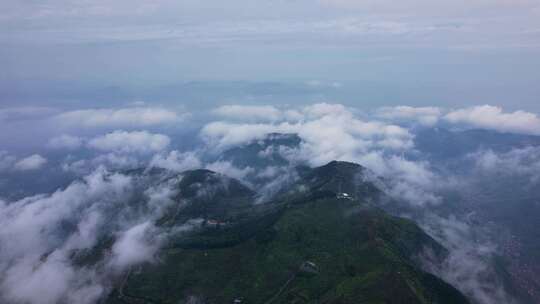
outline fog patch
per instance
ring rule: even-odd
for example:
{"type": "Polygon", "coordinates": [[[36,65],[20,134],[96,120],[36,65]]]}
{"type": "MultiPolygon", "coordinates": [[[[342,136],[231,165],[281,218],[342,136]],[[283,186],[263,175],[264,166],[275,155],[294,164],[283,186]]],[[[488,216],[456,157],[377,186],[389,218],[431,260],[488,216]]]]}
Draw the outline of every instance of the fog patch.
{"type": "Polygon", "coordinates": [[[149,163],[149,167],[161,168],[174,171],[179,172],[190,170],[202,167],[202,163],[199,157],[197,152],[190,151],[188,152],[182,152],[174,150],[166,154],[161,153],[153,156],[149,163]]]}
{"type": "Polygon", "coordinates": [[[473,161],[476,173],[485,176],[491,175],[506,176],[518,176],[530,178],[530,183],[534,184],[540,181],[540,148],[536,147],[527,147],[523,148],[516,148],[509,151],[508,152],[498,153],[491,150],[484,150],[473,153],[467,156],[468,159],[473,161]]]}
{"type": "Polygon", "coordinates": [[[256,179],[257,178],[261,180],[260,184],[261,186],[256,188],[257,194],[257,198],[255,203],[263,203],[268,201],[274,198],[278,193],[298,180],[299,178],[297,171],[293,168],[289,166],[277,167],[270,166],[258,172],[256,179]]]}
{"type": "Polygon", "coordinates": [[[515,303],[515,300],[506,293],[503,284],[500,280],[492,263],[493,256],[497,251],[497,247],[487,239],[483,238],[486,234],[481,228],[473,226],[452,216],[445,218],[434,215],[429,215],[419,222],[423,229],[449,250],[449,254],[442,264],[432,264],[428,258],[424,260],[427,270],[437,275],[457,288],[476,302],[482,304],[515,303]]]}
{"type": "MultiPolygon", "coordinates": [[[[170,233],[154,226],[153,222],[161,216],[164,209],[175,201],[171,198],[178,193],[172,189],[175,179],[152,188],[149,177],[132,177],[117,173],[111,173],[102,167],[80,180],[74,182],[67,187],[54,193],[33,196],[10,202],[0,201],[0,222],[4,223],[0,234],[0,300],[15,303],[70,303],[87,304],[94,303],[109,292],[115,273],[121,273],[129,267],[144,262],[153,262],[155,254],[170,233]],[[110,252],[95,264],[78,264],[76,260],[78,255],[91,250],[108,250],[98,247],[100,239],[114,236],[110,252]]],[[[187,231],[191,227],[183,227],[181,231],[187,231]]]]}
{"type": "Polygon", "coordinates": [[[157,233],[151,231],[156,229],[149,221],[136,225],[121,233],[117,240],[112,247],[112,258],[109,262],[109,266],[121,270],[129,266],[152,260],[154,255],[158,249],[159,241],[152,237],[157,233]]]}
{"type": "Polygon", "coordinates": [[[226,161],[215,161],[217,162],[210,163],[205,165],[205,168],[212,171],[234,178],[249,184],[248,176],[254,173],[256,170],[250,167],[239,168],[235,166],[230,162],[226,161]]]}

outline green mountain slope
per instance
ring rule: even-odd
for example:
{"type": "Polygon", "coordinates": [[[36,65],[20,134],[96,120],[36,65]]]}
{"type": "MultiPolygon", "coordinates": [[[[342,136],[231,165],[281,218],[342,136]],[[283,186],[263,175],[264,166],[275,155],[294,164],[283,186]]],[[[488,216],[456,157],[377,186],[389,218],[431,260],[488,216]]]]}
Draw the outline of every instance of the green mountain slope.
{"type": "Polygon", "coordinates": [[[331,183],[357,165],[334,162],[307,174],[300,184],[313,184],[312,189],[262,206],[249,206],[245,210],[222,215],[223,226],[208,226],[175,240],[159,254],[159,262],[134,268],[119,283],[106,302],[111,303],[232,303],[236,300],[243,303],[468,303],[464,296],[450,285],[420,269],[417,258],[427,250],[436,259],[443,259],[447,251],[411,221],[390,216],[366,203],[363,198],[369,194],[359,191],[354,199],[338,198],[331,183]],[[321,184],[320,177],[328,180],[321,184]],[[315,196],[312,190],[319,192],[315,196]]]}

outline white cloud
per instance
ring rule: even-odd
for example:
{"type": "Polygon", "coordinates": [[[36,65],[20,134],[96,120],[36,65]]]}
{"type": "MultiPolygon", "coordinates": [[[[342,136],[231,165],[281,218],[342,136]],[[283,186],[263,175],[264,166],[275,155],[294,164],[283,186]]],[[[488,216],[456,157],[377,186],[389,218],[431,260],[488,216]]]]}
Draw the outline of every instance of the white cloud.
{"type": "Polygon", "coordinates": [[[447,249],[449,250],[449,254],[441,264],[431,262],[428,257],[423,262],[428,271],[437,275],[457,288],[476,303],[488,304],[509,303],[517,303],[505,291],[504,285],[499,278],[495,269],[490,261],[498,249],[492,243],[484,241],[479,235],[483,235],[474,226],[452,216],[445,218],[431,214],[419,222],[423,229],[447,249]]]}
{"type": "Polygon", "coordinates": [[[162,108],[153,108],[135,107],[133,108],[109,109],[88,109],[65,112],[55,116],[54,120],[64,125],[86,127],[129,127],[154,126],[172,124],[182,121],[186,114],[179,114],[170,110],[162,108]]]}
{"type": "Polygon", "coordinates": [[[228,176],[240,180],[245,181],[246,176],[255,172],[255,170],[250,167],[239,168],[234,166],[231,162],[225,161],[217,161],[206,165],[206,169],[223,174],[228,176]]]}
{"type": "Polygon", "coordinates": [[[195,152],[187,152],[183,153],[175,150],[168,153],[167,155],[159,154],[154,155],[149,164],[149,167],[153,167],[166,169],[178,172],[194,169],[201,168],[202,164],[199,158],[195,152]]]}
{"type": "Polygon", "coordinates": [[[177,186],[183,177],[179,175],[169,179],[163,183],[150,187],[144,191],[144,195],[148,198],[148,205],[152,210],[155,215],[156,213],[156,218],[159,218],[163,216],[165,212],[170,211],[169,207],[174,204],[178,205],[183,203],[175,200],[178,196],[180,190],[177,186]]]}
{"type": "Polygon", "coordinates": [[[64,134],[57,137],[51,138],[48,143],[48,147],[55,149],[76,149],[82,146],[83,142],[83,139],[79,137],[64,134]]]}
{"type": "Polygon", "coordinates": [[[204,126],[200,133],[208,143],[219,148],[223,148],[238,144],[244,143],[254,139],[263,138],[267,133],[278,132],[291,133],[286,131],[287,129],[294,131],[295,127],[286,123],[282,123],[278,125],[270,124],[233,123],[220,121],[212,122],[204,126]]]}
{"type": "Polygon", "coordinates": [[[167,148],[170,143],[170,139],[168,136],[161,134],[155,134],[144,131],[136,131],[130,132],[118,130],[95,138],[88,141],[87,145],[92,148],[103,151],[111,151],[124,153],[137,152],[141,153],[158,152],[167,148]]]}
{"type": "Polygon", "coordinates": [[[88,161],[84,159],[80,159],[80,160],[71,161],[71,160],[66,161],[62,163],[61,167],[63,171],[68,172],[74,173],[80,175],[87,174],[89,173],[88,166],[88,161]]]}
{"type": "MultiPolygon", "coordinates": [[[[138,158],[130,154],[121,153],[113,152],[102,154],[97,156],[90,161],[91,166],[87,168],[87,174],[94,168],[98,167],[102,165],[110,169],[123,169],[136,168],[142,165],[138,158]]],[[[77,167],[72,168],[77,170],[77,167]]],[[[78,165],[76,162],[74,165],[78,165]]]]}
{"type": "Polygon", "coordinates": [[[440,117],[442,113],[441,109],[436,107],[420,107],[400,106],[395,107],[385,107],[378,109],[375,113],[376,116],[385,119],[389,120],[402,121],[416,121],[421,124],[427,126],[433,126],[438,122],[440,117]]]}
{"type": "MultiPolygon", "coordinates": [[[[176,202],[172,199],[178,192],[173,185],[177,185],[178,179],[153,187],[142,177],[132,177],[118,173],[112,174],[101,167],[92,173],[62,189],[50,194],[27,197],[17,201],[5,202],[0,199],[0,221],[2,225],[0,232],[0,241],[2,248],[0,255],[0,303],[50,304],[61,303],[96,304],[111,288],[111,279],[132,265],[153,260],[154,254],[169,234],[150,224],[160,217],[168,205],[176,202]],[[86,250],[94,248],[101,238],[115,236],[110,254],[105,254],[97,264],[85,264],[82,268],[73,258],[75,250],[86,250]],[[138,204],[134,209],[130,203],[136,196],[138,204]],[[146,212],[140,212],[140,206],[147,206],[146,212]]],[[[177,227],[171,233],[180,233],[193,228],[193,223],[188,225],[177,227]]]]}
{"type": "Polygon", "coordinates": [[[47,159],[38,154],[34,154],[30,156],[20,160],[14,164],[14,169],[20,171],[24,171],[35,170],[39,169],[44,165],[47,163],[47,159]]]}
{"type": "Polygon", "coordinates": [[[487,176],[495,176],[499,178],[503,177],[520,176],[526,177],[532,183],[537,183],[540,179],[540,147],[526,147],[524,148],[518,148],[505,152],[498,153],[491,150],[481,151],[468,155],[468,158],[474,161],[475,168],[478,172],[487,176]]]}
{"type": "Polygon", "coordinates": [[[109,264],[114,268],[124,269],[125,267],[147,261],[151,261],[158,248],[157,241],[150,236],[150,232],[153,228],[153,225],[149,222],[145,222],[134,226],[123,232],[113,246],[112,251],[113,257],[109,264]]]}
{"type": "MultiPolygon", "coordinates": [[[[438,204],[442,199],[432,192],[442,180],[432,173],[428,163],[410,161],[399,155],[403,152],[413,148],[413,136],[406,128],[378,121],[371,121],[358,118],[353,110],[339,104],[333,104],[321,103],[297,109],[290,109],[286,111],[295,111],[300,117],[294,122],[285,121],[278,123],[256,124],[223,122],[214,122],[207,125],[203,128],[202,133],[209,143],[221,148],[259,139],[272,132],[289,133],[296,133],[303,140],[298,148],[280,148],[278,152],[292,163],[304,162],[316,167],[334,160],[349,161],[358,163],[374,170],[377,175],[387,178],[392,182],[387,185],[389,194],[409,203],[413,206],[421,207],[427,204],[438,204]]],[[[236,174],[241,178],[251,172],[237,172],[225,164],[221,164],[226,170],[222,168],[211,168],[227,174],[236,174]]]]}
{"type": "MultiPolygon", "coordinates": [[[[415,207],[440,204],[442,199],[436,192],[451,182],[433,173],[428,162],[411,161],[402,156],[402,153],[414,147],[413,136],[406,128],[391,124],[357,117],[354,110],[339,104],[320,103],[300,108],[283,110],[283,118],[273,123],[251,123],[219,121],[208,124],[201,131],[207,142],[221,148],[263,138],[266,134],[274,132],[298,134],[302,141],[298,148],[280,148],[279,153],[293,163],[304,162],[314,166],[319,166],[334,160],[351,161],[363,165],[388,181],[386,190],[388,194],[415,207]],[[294,121],[287,121],[286,111],[294,111],[296,116],[294,121]]],[[[420,119],[424,124],[432,123],[428,117],[441,115],[439,108],[399,108],[391,114],[402,117],[420,119]]],[[[229,174],[235,170],[225,170],[224,173],[229,174]]]]}
{"type": "Polygon", "coordinates": [[[23,257],[22,261],[18,261],[5,273],[6,279],[3,285],[7,287],[4,291],[9,299],[17,303],[38,303],[51,304],[58,303],[58,301],[70,289],[69,282],[74,280],[75,273],[66,260],[66,257],[61,255],[60,252],[53,252],[49,257],[45,263],[41,263],[33,257],[23,257]]]}
{"type": "Polygon", "coordinates": [[[221,117],[232,119],[237,119],[245,121],[276,121],[282,118],[282,114],[280,110],[273,106],[264,105],[260,106],[248,105],[226,105],[218,108],[213,111],[213,113],[221,117]]]}
{"type": "Polygon", "coordinates": [[[0,273],[3,279],[0,283],[0,303],[39,303],[50,304],[68,302],[72,303],[91,304],[105,289],[95,282],[94,275],[84,268],[79,268],[73,264],[71,258],[74,249],[92,248],[99,236],[96,232],[104,221],[101,216],[113,217],[117,214],[106,208],[113,208],[126,200],[131,188],[131,178],[117,174],[109,174],[100,168],[81,182],[75,182],[66,188],[49,195],[34,196],[0,205],[0,217],[3,227],[0,231],[0,241],[3,245],[0,254],[0,273]],[[67,233],[65,223],[76,223],[76,229],[71,233],[67,233]],[[65,300],[76,295],[74,302],[65,300]]]}
{"type": "Polygon", "coordinates": [[[286,166],[282,167],[276,167],[270,166],[257,173],[257,178],[262,179],[265,181],[261,186],[258,185],[257,191],[258,197],[255,203],[260,203],[265,202],[269,199],[274,198],[276,194],[286,186],[294,183],[299,177],[296,171],[291,168],[286,166]]]}
{"type": "Polygon", "coordinates": [[[401,156],[391,155],[385,155],[384,151],[375,151],[359,156],[355,161],[374,171],[376,177],[375,182],[379,184],[378,176],[386,179],[385,183],[380,185],[385,191],[389,195],[393,197],[397,200],[407,202],[410,206],[417,207],[423,207],[427,205],[436,205],[441,202],[441,198],[435,194],[438,189],[445,186],[445,182],[438,176],[433,173],[428,162],[410,161],[401,156]]]}
{"type": "Polygon", "coordinates": [[[281,168],[274,166],[268,166],[261,171],[257,173],[257,177],[260,178],[266,179],[275,177],[276,176],[280,173],[280,170],[281,168]]]}
{"type": "MultiPolygon", "coordinates": [[[[285,133],[296,133],[303,139],[302,150],[299,154],[313,165],[320,165],[333,160],[344,160],[353,161],[363,154],[373,149],[384,149],[398,151],[410,149],[413,145],[413,136],[405,129],[398,126],[375,121],[365,121],[355,117],[353,110],[339,104],[320,103],[298,109],[290,109],[284,112],[282,120],[286,120],[289,116],[286,112],[295,111],[294,121],[284,121],[277,123],[234,123],[223,121],[209,123],[202,129],[201,133],[208,143],[220,149],[253,140],[263,138],[266,134],[274,132],[285,133]]],[[[289,157],[295,156],[289,153],[289,157]]]]}
{"type": "Polygon", "coordinates": [[[483,105],[469,108],[456,110],[449,113],[443,118],[452,123],[460,123],[469,125],[473,127],[495,130],[500,132],[519,133],[536,135],[540,135],[540,119],[536,114],[523,111],[517,111],[509,113],[503,112],[502,108],[488,105],[483,105]]]}

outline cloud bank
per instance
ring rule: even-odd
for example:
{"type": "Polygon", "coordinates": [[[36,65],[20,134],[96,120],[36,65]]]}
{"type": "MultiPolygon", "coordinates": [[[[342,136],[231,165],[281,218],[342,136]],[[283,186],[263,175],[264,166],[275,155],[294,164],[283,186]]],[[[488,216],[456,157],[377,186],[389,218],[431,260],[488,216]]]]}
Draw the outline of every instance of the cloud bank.
{"type": "MultiPolygon", "coordinates": [[[[251,123],[220,121],[209,123],[202,129],[201,134],[208,143],[220,149],[247,142],[264,136],[269,133],[297,133],[305,142],[306,151],[313,157],[310,163],[319,165],[332,160],[352,160],[355,154],[364,153],[370,149],[385,148],[398,151],[412,147],[412,135],[405,129],[396,125],[389,124],[373,121],[364,121],[355,117],[351,110],[339,104],[332,104],[323,103],[296,109],[291,109],[281,112],[272,123],[255,122],[251,123]]],[[[253,119],[247,111],[243,119],[248,121],[253,119]]],[[[236,106],[237,110],[242,106],[236,106]]]]}
{"type": "Polygon", "coordinates": [[[507,113],[503,112],[502,108],[488,105],[484,105],[463,109],[456,110],[449,113],[444,116],[445,120],[455,124],[464,124],[479,128],[495,130],[500,132],[519,133],[523,134],[540,135],[540,119],[536,114],[524,111],[518,111],[507,113]]]}
{"type": "MultiPolygon", "coordinates": [[[[81,133],[75,127],[66,134],[64,127],[46,143],[49,153],[70,153],[56,163],[38,153],[22,159],[7,151],[0,152],[0,170],[21,172],[56,166],[83,178],[64,189],[48,194],[26,197],[20,200],[0,201],[0,220],[6,219],[6,233],[0,232],[0,241],[12,249],[0,248],[0,271],[6,279],[0,281],[1,294],[7,300],[34,303],[54,303],[61,301],[92,303],[107,292],[108,280],[133,265],[154,261],[164,236],[162,231],[153,225],[153,221],[177,195],[172,188],[144,188],[139,193],[152,212],[142,215],[126,206],[139,184],[135,178],[97,168],[102,165],[112,170],[131,168],[162,168],[176,172],[205,168],[234,177],[257,189],[262,204],[285,184],[292,183],[297,177],[293,166],[300,164],[319,166],[335,160],[356,162],[372,170],[378,177],[382,177],[384,190],[391,198],[405,202],[412,214],[446,208],[444,191],[459,185],[454,176],[449,176],[420,155],[415,146],[415,131],[419,128],[446,126],[462,128],[483,128],[506,132],[534,134],[537,116],[521,111],[506,113],[499,108],[487,106],[448,111],[440,107],[386,107],[368,113],[339,104],[319,103],[305,106],[254,106],[232,105],[219,107],[211,112],[216,121],[205,122],[198,134],[202,140],[199,146],[181,151],[175,144],[175,137],[164,128],[157,133],[145,130],[116,129],[117,125],[154,127],[170,120],[150,119],[138,125],[132,121],[141,118],[137,114],[128,119],[121,118],[126,112],[115,110],[98,111],[97,120],[80,121],[81,128],[95,127],[112,129],[81,133]],[[267,160],[278,157],[288,160],[289,164],[271,165],[263,167],[238,166],[232,161],[220,158],[222,152],[230,148],[260,142],[273,132],[297,134],[301,141],[298,146],[274,146],[258,153],[257,157],[267,160]],[[105,234],[114,238],[106,259],[90,269],[77,267],[70,258],[75,251],[91,249],[105,234]],[[36,284],[47,280],[58,282],[44,290],[36,284]],[[67,226],[70,233],[58,233],[67,226]],[[123,210],[120,215],[108,208],[123,210]],[[30,220],[33,227],[24,228],[30,220]]],[[[471,294],[481,303],[495,303],[492,299],[503,299],[503,293],[472,293],[487,288],[479,282],[490,270],[480,261],[493,251],[482,244],[467,244],[467,251],[459,251],[454,238],[455,233],[468,236],[458,238],[460,242],[469,237],[471,227],[453,218],[441,217],[425,224],[429,232],[450,248],[454,254],[445,269],[439,269],[445,278],[471,294]],[[473,256],[471,263],[479,267],[457,268],[456,263],[464,256],[473,256]]],[[[533,182],[538,179],[539,161],[537,149],[528,147],[500,154],[489,150],[477,152],[467,156],[476,170],[487,175],[510,171],[533,182]]],[[[95,112],[83,112],[91,116],[95,112]]]]}
{"type": "Polygon", "coordinates": [[[182,121],[186,114],[179,114],[173,111],[163,108],[135,107],[133,108],[107,109],[85,109],[65,112],[57,115],[53,119],[59,123],[64,125],[90,128],[105,127],[119,128],[124,127],[148,127],[174,124],[182,121]]]}
{"type": "MultiPolygon", "coordinates": [[[[152,225],[173,202],[172,198],[178,194],[172,186],[175,180],[154,187],[152,180],[109,172],[103,168],[99,168],[79,181],[75,181],[68,186],[53,193],[27,197],[16,201],[0,201],[0,220],[3,225],[0,235],[0,302],[5,303],[55,304],[60,303],[92,304],[108,294],[116,279],[121,278],[123,274],[131,265],[154,262],[155,254],[168,233],[152,225]],[[104,254],[97,262],[80,264],[79,259],[84,259],[89,254],[95,254],[100,252],[104,254]],[[103,240],[112,240],[112,245],[103,247],[103,240]]],[[[183,230],[187,232],[191,228],[186,226],[183,230]]]]}

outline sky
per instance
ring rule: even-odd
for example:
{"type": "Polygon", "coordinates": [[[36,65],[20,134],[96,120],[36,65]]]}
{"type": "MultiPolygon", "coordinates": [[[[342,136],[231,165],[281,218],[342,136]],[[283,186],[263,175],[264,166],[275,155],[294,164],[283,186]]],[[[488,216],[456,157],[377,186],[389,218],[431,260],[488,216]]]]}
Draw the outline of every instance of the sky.
{"type": "Polygon", "coordinates": [[[397,105],[460,107],[487,104],[502,106],[510,110],[540,111],[538,78],[540,73],[540,0],[516,0],[430,1],[424,0],[386,1],[320,0],[287,0],[265,1],[230,0],[225,4],[208,1],[104,1],[17,1],[5,0],[0,5],[0,104],[10,107],[24,105],[36,106],[55,105],[65,108],[141,101],[158,104],[181,104],[207,108],[226,103],[301,103],[328,101],[368,108],[397,105]]]}
{"type": "Polygon", "coordinates": [[[368,113],[394,109],[415,112],[417,108],[436,108],[440,117],[456,111],[453,116],[440,120],[454,125],[475,120],[474,126],[535,135],[540,108],[540,0],[497,0],[447,1],[405,0],[398,4],[388,1],[316,0],[287,0],[265,1],[230,0],[226,4],[204,1],[183,0],[177,1],[75,1],[59,0],[37,1],[7,1],[0,2],[0,128],[0,151],[23,150],[31,155],[46,145],[50,139],[64,135],[75,135],[89,138],[115,131],[147,131],[178,136],[199,129],[214,118],[211,113],[217,108],[229,105],[261,107],[272,106],[280,110],[324,103],[341,105],[368,113]]]}

